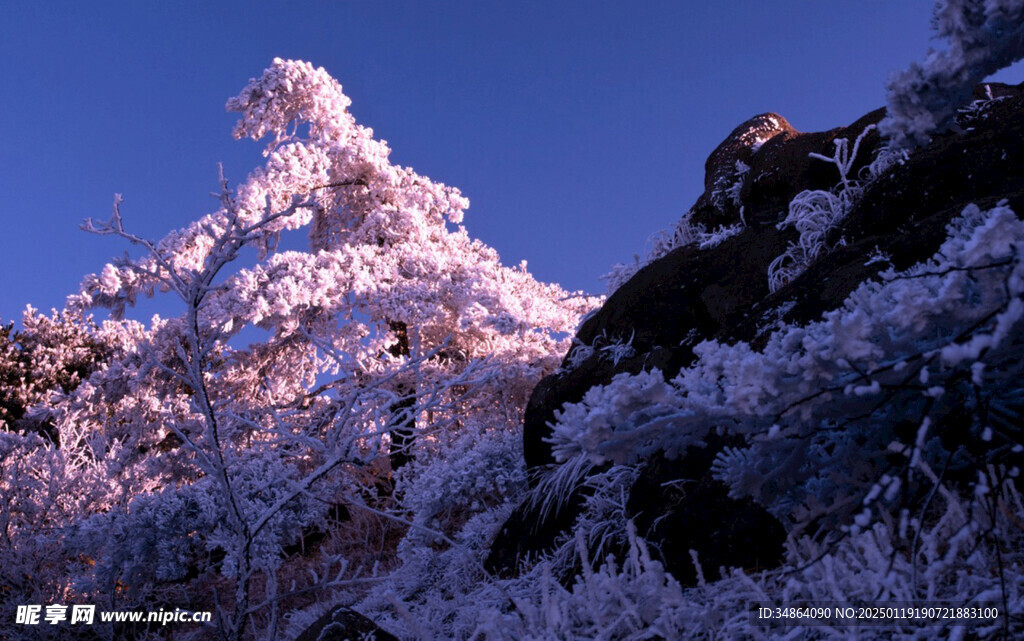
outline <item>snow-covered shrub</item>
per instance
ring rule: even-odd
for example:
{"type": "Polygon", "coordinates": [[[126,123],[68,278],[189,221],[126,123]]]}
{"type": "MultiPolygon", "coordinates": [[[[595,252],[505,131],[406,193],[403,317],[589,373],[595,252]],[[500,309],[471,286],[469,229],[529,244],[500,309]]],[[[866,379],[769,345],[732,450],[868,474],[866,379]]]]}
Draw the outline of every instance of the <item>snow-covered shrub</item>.
{"type": "Polygon", "coordinates": [[[736,160],[733,173],[722,175],[713,187],[709,197],[713,206],[720,210],[730,205],[739,208],[741,222],[730,225],[721,225],[710,230],[702,224],[696,224],[692,222],[693,210],[687,211],[671,230],[662,230],[650,236],[647,241],[647,248],[643,260],[636,254],[632,263],[617,263],[602,278],[607,284],[607,293],[611,294],[632,277],[637,271],[679,247],[694,245],[703,250],[713,248],[746,228],[740,196],[745,179],[751,167],[742,161],[736,160]]]}
{"type": "Polygon", "coordinates": [[[635,275],[647,262],[641,264],[639,256],[635,253],[633,263],[615,263],[607,273],[601,276],[601,280],[605,281],[608,295],[612,294],[635,275]]]}
{"type": "MultiPolygon", "coordinates": [[[[832,191],[818,190],[805,190],[796,195],[789,204],[787,217],[777,226],[781,229],[792,226],[799,234],[799,239],[788,246],[787,250],[770,264],[768,270],[769,291],[776,291],[799,275],[826,250],[826,234],[846,217],[860,198],[864,185],[851,174],[862,140],[876,127],[870,124],[857,137],[851,149],[847,138],[839,138],[834,141],[835,150],[832,158],[814,153],[809,154],[813,158],[834,164],[838,170],[840,181],[832,191]]],[[[868,170],[882,172],[887,166],[888,160],[879,162],[878,158],[888,158],[891,153],[883,150],[868,170]]],[[[869,174],[869,179],[878,176],[869,174]]]]}
{"type": "Polygon", "coordinates": [[[564,560],[540,560],[515,580],[484,576],[469,553],[473,537],[460,537],[467,547],[432,551],[420,549],[406,570],[381,583],[358,607],[378,619],[390,632],[418,639],[529,640],[598,639],[639,641],[653,638],[709,640],[724,639],[808,639],[843,640],[880,638],[921,641],[936,638],[960,639],[968,628],[977,639],[1013,639],[1024,631],[1024,623],[1011,617],[1024,605],[1024,530],[1018,522],[1024,508],[1012,483],[989,488],[998,501],[987,502],[981,493],[964,499],[949,492],[937,492],[932,508],[905,513],[893,520],[875,520],[831,543],[803,535],[788,542],[785,565],[773,571],[725,570],[721,579],[684,589],[648,552],[647,546],[627,520],[621,526],[626,553],[620,558],[597,554],[583,527],[578,527],[563,548],[580,570],[569,586],[558,581],[564,560]],[[997,607],[1001,617],[966,627],[950,621],[924,621],[911,617],[882,628],[873,623],[779,625],[756,620],[757,608],[809,604],[918,604],[922,602],[997,607]],[[395,583],[398,577],[419,579],[414,586],[395,583]]]}
{"type": "MultiPolygon", "coordinates": [[[[594,471],[593,463],[583,456],[577,456],[574,461],[583,461],[589,469],[576,485],[565,484],[561,487],[544,487],[542,483],[532,490],[535,495],[545,491],[550,492],[553,501],[564,500],[573,492],[580,491],[582,499],[578,516],[570,531],[549,555],[554,568],[563,572],[574,568],[580,538],[585,543],[589,554],[594,558],[603,558],[617,550],[628,548],[630,523],[627,507],[631,487],[638,477],[640,469],[635,465],[613,465],[594,471]]],[[[560,470],[556,468],[553,473],[557,474],[560,470]]]]}
{"type": "Polygon", "coordinates": [[[734,166],[734,172],[730,175],[719,176],[719,181],[713,187],[710,197],[712,204],[721,211],[727,204],[738,208],[741,204],[740,195],[746,174],[750,171],[750,166],[738,159],[734,166]]]}
{"type": "Polygon", "coordinates": [[[963,125],[965,131],[969,131],[973,130],[971,124],[981,120],[987,119],[991,113],[992,107],[1002,101],[1009,99],[1007,95],[995,96],[991,85],[985,84],[985,98],[974,100],[964,107],[957,110],[956,121],[958,125],[963,125]]]}
{"type": "MultiPolygon", "coordinates": [[[[423,463],[415,462],[401,470],[395,492],[401,495],[403,506],[415,523],[450,533],[454,529],[460,529],[465,519],[473,515],[496,507],[510,497],[519,496],[526,485],[526,472],[522,457],[522,436],[513,430],[504,430],[464,434],[455,438],[445,453],[436,456],[423,463]]],[[[425,531],[412,530],[409,536],[420,537],[425,531]]]]}
{"type": "Polygon", "coordinates": [[[599,349],[601,356],[616,365],[622,360],[630,358],[634,356],[636,352],[632,345],[634,335],[631,335],[628,340],[620,337],[603,341],[603,345],[599,349]]]}
{"type": "MultiPolygon", "coordinates": [[[[619,288],[643,267],[680,247],[695,245],[703,251],[717,246],[729,238],[738,234],[745,228],[745,223],[737,223],[730,225],[721,225],[709,231],[704,225],[692,223],[692,209],[682,217],[671,231],[661,231],[654,234],[646,241],[649,247],[643,260],[636,254],[632,264],[616,263],[609,272],[601,277],[607,284],[607,290],[609,295],[619,288]]],[[[738,190],[728,192],[738,197],[738,190]]]]}
{"type": "Polygon", "coordinates": [[[564,369],[570,371],[577,368],[594,354],[595,350],[593,346],[585,344],[574,338],[568,354],[564,369]]]}
{"type": "Polygon", "coordinates": [[[938,0],[934,10],[933,26],[937,36],[947,42],[947,49],[930,51],[923,63],[914,63],[907,69],[892,76],[888,84],[888,114],[879,127],[897,146],[909,146],[927,143],[933,133],[953,125],[959,109],[970,102],[973,88],[990,75],[1024,57],[1024,3],[1020,0],[938,0]]]}

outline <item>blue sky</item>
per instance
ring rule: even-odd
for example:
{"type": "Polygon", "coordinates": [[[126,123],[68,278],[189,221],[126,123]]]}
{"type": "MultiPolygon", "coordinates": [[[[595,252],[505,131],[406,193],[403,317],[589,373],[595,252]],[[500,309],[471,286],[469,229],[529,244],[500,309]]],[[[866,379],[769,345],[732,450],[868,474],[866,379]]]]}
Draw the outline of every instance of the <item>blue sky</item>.
{"type": "MultiPolygon", "coordinates": [[[[392,145],[394,161],[462,189],[472,204],[465,221],[470,233],[498,249],[507,265],[525,259],[536,276],[575,289],[604,292],[598,277],[613,263],[643,252],[647,236],[672,224],[701,193],[706,155],[738,124],[759,112],[778,111],[800,130],[815,131],[846,124],[883,103],[886,75],[923,56],[929,44],[930,0],[646,2],[228,2],[59,2],[8,0],[0,6],[0,209],[5,237],[0,249],[0,320],[18,319],[25,304],[60,307],[82,277],[125,249],[119,242],[78,231],[82,218],[107,216],[114,192],[124,193],[127,226],[154,238],[213,209],[217,162],[223,161],[229,179],[239,183],[260,161],[260,144],[234,141],[224,103],[276,56],[309,60],[337,77],[353,101],[352,113],[392,145]]],[[[1021,81],[1017,67],[999,78],[1021,81]]]]}

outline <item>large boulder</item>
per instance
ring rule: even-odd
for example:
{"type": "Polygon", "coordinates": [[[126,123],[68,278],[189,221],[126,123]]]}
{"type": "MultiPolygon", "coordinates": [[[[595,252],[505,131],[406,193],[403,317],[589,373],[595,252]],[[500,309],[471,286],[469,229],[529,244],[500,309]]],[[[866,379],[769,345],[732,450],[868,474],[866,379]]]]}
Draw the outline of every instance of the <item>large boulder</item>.
{"type": "Polygon", "coordinates": [[[398,641],[398,638],[380,628],[371,620],[359,613],[349,608],[342,606],[337,606],[319,618],[296,638],[296,641],[398,641]]]}
{"type": "MultiPolygon", "coordinates": [[[[970,203],[989,208],[1005,198],[1016,212],[1024,211],[1024,87],[993,84],[978,88],[975,97],[986,101],[963,112],[960,129],[941,135],[869,183],[855,207],[829,235],[829,251],[788,284],[772,292],[767,279],[768,267],[797,237],[795,230],[778,228],[794,196],[807,189],[829,190],[840,180],[836,167],[809,155],[832,156],[837,138],[852,142],[864,133],[850,176],[859,176],[874,158],[882,141],[870,126],[884,118],[884,110],[875,110],[848,126],[817,133],[798,133],[779,114],[762,114],[739,126],[711,155],[706,166],[705,191],[688,213],[689,223],[708,229],[742,224],[741,230],[714,247],[681,246],[644,266],[609,297],[604,306],[580,327],[575,344],[593,347],[587,359],[570,353],[559,371],[541,381],[530,398],[524,421],[524,457],[529,468],[540,471],[557,465],[547,440],[558,409],[581,400],[591,387],[608,384],[615,375],[659,369],[669,378],[694,361],[693,347],[704,340],[745,341],[759,347],[773,323],[807,323],[838,307],[856,287],[890,265],[902,270],[933,255],[946,236],[946,225],[970,203]],[[602,347],[628,342],[632,349],[612,353],[602,347]],[[887,256],[888,262],[865,260],[871,254],[887,256]]],[[[680,460],[650,459],[629,493],[628,512],[640,531],[660,549],[669,568],[683,582],[695,581],[690,549],[711,566],[768,567],[779,562],[786,528],[757,504],[728,498],[723,484],[709,477],[710,462],[726,443],[716,440],[710,425],[706,448],[690,448],[680,460]],[[685,495],[678,494],[678,479],[690,480],[685,495]]],[[[561,510],[540,512],[529,503],[520,506],[496,536],[487,564],[494,572],[512,573],[523,558],[548,551],[574,521],[583,497],[579,491],[561,510]]]]}

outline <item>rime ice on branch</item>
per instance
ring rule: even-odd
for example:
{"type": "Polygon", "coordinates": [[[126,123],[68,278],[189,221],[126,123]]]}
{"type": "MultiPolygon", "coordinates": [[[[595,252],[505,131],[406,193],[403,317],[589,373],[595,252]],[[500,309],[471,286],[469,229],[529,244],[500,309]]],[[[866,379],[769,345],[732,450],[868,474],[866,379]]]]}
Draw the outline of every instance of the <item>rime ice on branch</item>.
{"type": "Polygon", "coordinates": [[[948,41],[948,48],[940,51],[930,51],[923,64],[913,63],[908,69],[892,75],[888,84],[888,115],[879,128],[898,146],[910,146],[927,143],[933,133],[954,124],[958,109],[970,102],[974,87],[995,72],[1024,57],[1024,3],[1020,0],[940,0],[934,8],[933,25],[937,36],[948,41]]]}

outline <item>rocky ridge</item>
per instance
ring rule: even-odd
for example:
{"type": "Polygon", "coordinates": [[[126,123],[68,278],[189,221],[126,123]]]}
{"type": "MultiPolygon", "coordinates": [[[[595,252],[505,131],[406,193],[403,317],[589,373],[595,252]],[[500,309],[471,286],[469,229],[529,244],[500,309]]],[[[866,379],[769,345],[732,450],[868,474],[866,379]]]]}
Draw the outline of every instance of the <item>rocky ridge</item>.
{"type": "MultiPolygon", "coordinates": [[[[1024,87],[989,83],[975,89],[975,102],[961,111],[957,130],[940,136],[867,182],[863,193],[847,216],[827,234],[827,252],[787,285],[771,292],[767,277],[769,266],[798,236],[792,228],[779,229],[793,197],[806,190],[832,190],[840,179],[835,166],[810,155],[832,156],[837,139],[862,140],[849,175],[865,177],[883,142],[873,127],[885,116],[881,108],[847,126],[816,133],[799,133],[779,114],[760,114],[738,127],[712,152],[706,164],[705,191],[683,219],[688,228],[732,230],[717,245],[684,244],[643,266],[610,296],[602,308],[583,323],[559,372],[541,381],[530,398],[524,425],[524,455],[527,466],[539,477],[559,468],[547,440],[558,412],[565,404],[579,402],[589,389],[609,383],[616,374],[660,370],[669,378],[694,361],[694,347],[703,341],[748,342],[756,349],[774,324],[809,322],[838,307],[856,287],[887,267],[905,269],[932,255],[944,240],[949,222],[971,202],[985,209],[1005,199],[1016,212],[1024,209],[1024,87]]],[[[698,580],[688,552],[694,550],[708,567],[764,568],[780,563],[787,527],[754,502],[730,498],[723,483],[711,477],[710,466],[717,452],[735,442],[710,432],[704,448],[691,448],[673,461],[659,455],[648,460],[629,490],[627,513],[679,581],[691,584],[698,580]]],[[[587,490],[582,485],[559,510],[544,511],[528,500],[513,513],[492,544],[487,566],[500,575],[513,575],[523,560],[549,551],[569,533],[587,490]]]]}

